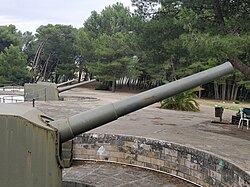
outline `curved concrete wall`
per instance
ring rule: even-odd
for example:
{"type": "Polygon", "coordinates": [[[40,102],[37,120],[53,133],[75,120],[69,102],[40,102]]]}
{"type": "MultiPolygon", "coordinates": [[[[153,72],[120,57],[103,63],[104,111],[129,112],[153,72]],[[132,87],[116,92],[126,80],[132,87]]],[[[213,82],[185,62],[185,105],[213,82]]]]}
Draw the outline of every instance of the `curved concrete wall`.
{"type": "Polygon", "coordinates": [[[79,160],[103,160],[124,163],[156,170],[169,173],[188,180],[200,185],[208,187],[213,186],[220,187],[224,186],[233,187],[250,187],[250,175],[238,167],[217,155],[190,147],[170,142],[146,138],[121,135],[97,134],[83,134],[74,139],[74,153],[73,158],[79,160]]]}

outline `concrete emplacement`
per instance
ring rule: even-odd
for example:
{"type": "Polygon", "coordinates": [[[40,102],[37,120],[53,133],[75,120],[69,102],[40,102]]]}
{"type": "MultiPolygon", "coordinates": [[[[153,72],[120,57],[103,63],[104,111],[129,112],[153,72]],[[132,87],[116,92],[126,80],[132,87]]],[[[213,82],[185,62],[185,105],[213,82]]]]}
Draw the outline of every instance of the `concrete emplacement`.
{"type": "MultiPolygon", "coordinates": [[[[101,186],[105,184],[108,186],[127,186],[125,185],[140,186],[179,186],[178,183],[183,187],[192,186],[226,186],[249,187],[250,176],[243,170],[227,160],[213,153],[211,153],[188,146],[166,141],[140,137],[124,135],[103,134],[91,133],[87,133],[77,137],[74,141],[74,159],[76,163],[80,162],[80,165],[76,164],[71,168],[63,170],[63,179],[66,187],[72,187],[73,184],[83,184],[97,186],[101,186]],[[133,177],[125,170],[124,175],[112,174],[109,168],[103,166],[102,162],[116,163],[120,163],[141,168],[146,168],[176,177],[189,182],[190,183],[181,183],[177,179],[177,184],[173,184],[173,179],[168,182],[164,182],[163,177],[159,179],[151,181],[145,178],[145,171],[143,176],[133,177]],[[84,172],[80,173],[78,172],[84,169],[91,171],[91,174],[84,172]],[[103,174],[103,170],[110,174],[103,174]],[[86,162],[87,161],[92,161],[92,163],[86,162]],[[100,163],[95,161],[103,161],[100,163]],[[93,180],[93,176],[95,176],[95,180],[93,180]],[[120,181],[123,179],[128,181],[120,181]],[[85,161],[82,163],[79,161],[85,161]]],[[[117,173],[121,170],[116,169],[117,173]]]]}
{"type": "MultiPolygon", "coordinates": [[[[61,159],[61,144],[75,137],[80,134],[103,125],[131,112],[135,111],[171,96],[206,83],[232,72],[233,69],[231,64],[229,62],[199,73],[162,86],[134,96],[118,102],[96,108],[80,114],[61,120],[54,121],[37,110],[26,108],[21,106],[17,107],[12,105],[0,107],[0,141],[3,152],[0,156],[2,171],[6,171],[0,177],[1,185],[6,186],[61,186],[61,166],[63,165],[61,159]]],[[[248,185],[248,175],[245,177],[241,178],[239,183],[248,185]]],[[[212,181],[207,181],[208,185],[213,185],[212,181]]]]}

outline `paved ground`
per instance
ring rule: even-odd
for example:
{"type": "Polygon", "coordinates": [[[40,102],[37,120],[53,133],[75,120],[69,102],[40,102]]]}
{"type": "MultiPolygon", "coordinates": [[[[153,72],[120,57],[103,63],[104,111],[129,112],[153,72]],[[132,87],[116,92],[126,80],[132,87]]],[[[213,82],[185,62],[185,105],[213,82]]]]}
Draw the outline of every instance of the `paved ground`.
{"type": "MultiPolygon", "coordinates": [[[[237,112],[225,109],[223,116],[223,122],[226,124],[213,123],[210,121],[219,121],[219,119],[214,117],[214,108],[212,107],[202,105],[199,112],[184,112],[168,110],[162,110],[158,108],[159,104],[155,104],[125,116],[115,121],[91,131],[97,133],[122,134],[147,137],[165,140],[182,144],[214,153],[225,158],[226,159],[235,164],[250,174],[250,130],[243,129],[238,129],[236,125],[227,124],[231,121],[231,116],[237,112]]],[[[123,99],[132,95],[131,93],[98,91],[84,88],[76,88],[61,94],[65,99],[63,101],[37,102],[36,107],[55,119],[64,118],[92,108],[123,99]]],[[[27,105],[31,105],[31,103],[26,103],[27,105]]]]}
{"type": "MultiPolygon", "coordinates": [[[[141,169],[143,168],[134,167],[112,163],[91,162],[85,162],[75,163],[71,168],[64,170],[63,175],[63,180],[68,182],[73,181],[77,183],[98,187],[158,187],[196,187],[192,184],[174,177],[149,170],[141,169]]],[[[79,184],[75,186],[80,186],[79,184]]]]}

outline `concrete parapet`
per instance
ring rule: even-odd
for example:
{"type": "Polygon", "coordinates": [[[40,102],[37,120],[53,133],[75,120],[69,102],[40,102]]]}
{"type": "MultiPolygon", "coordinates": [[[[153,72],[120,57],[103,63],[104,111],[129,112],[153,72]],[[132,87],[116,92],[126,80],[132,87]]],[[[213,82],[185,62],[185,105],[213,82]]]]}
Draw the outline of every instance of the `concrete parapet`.
{"type": "Polygon", "coordinates": [[[24,95],[25,101],[31,101],[34,99],[40,101],[58,100],[59,100],[59,96],[58,92],[57,85],[53,83],[43,82],[39,82],[37,83],[26,83],[24,86],[24,95]]]}
{"type": "Polygon", "coordinates": [[[103,160],[124,163],[156,170],[174,175],[185,179],[202,186],[207,186],[250,187],[250,175],[239,167],[235,165],[230,161],[211,153],[171,142],[146,138],[121,135],[97,134],[89,133],[87,134],[83,134],[74,139],[74,152],[73,159],[80,160],[103,160]]]}

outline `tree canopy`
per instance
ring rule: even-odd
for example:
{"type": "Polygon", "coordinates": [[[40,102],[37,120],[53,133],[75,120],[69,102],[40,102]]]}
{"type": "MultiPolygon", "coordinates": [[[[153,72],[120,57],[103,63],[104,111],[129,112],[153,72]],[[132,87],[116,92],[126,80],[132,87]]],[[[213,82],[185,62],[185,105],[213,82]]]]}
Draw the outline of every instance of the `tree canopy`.
{"type": "Polygon", "coordinates": [[[10,80],[16,82],[20,79],[24,81],[29,74],[31,81],[63,81],[77,76],[86,80],[95,77],[105,84],[112,85],[113,92],[117,85],[124,85],[136,89],[146,89],[169,82],[214,66],[229,60],[238,71],[233,74],[203,86],[206,90],[204,96],[219,99],[234,99],[238,98],[245,99],[249,98],[250,62],[250,3],[245,0],[207,0],[203,1],[193,0],[131,0],[135,9],[133,13],[120,2],[104,8],[100,13],[93,10],[90,16],[83,23],[83,27],[77,29],[67,25],[41,25],[37,30],[35,35],[29,32],[22,33],[13,25],[0,27],[0,35],[1,69],[6,68],[10,60],[10,55],[19,54],[21,70],[29,68],[29,73],[23,71],[24,77],[14,79],[5,74],[1,74],[0,80],[10,80]]]}
{"type": "Polygon", "coordinates": [[[22,34],[19,30],[18,32],[16,28],[14,25],[11,25],[7,26],[0,26],[0,52],[1,52],[6,48],[10,47],[10,45],[12,45],[22,47],[23,42],[22,39],[22,34]]]}
{"type": "Polygon", "coordinates": [[[0,53],[0,84],[11,83],[16,83],[21,84],[27,81],[30,75],[26,67],[27,61],[27,57],[20,49],[20,48],[11,44],[9,47],[4,49],[5,50],[0,53]]]}
{"type": "Polygon", "coordinates": [[[31,68],[35,71],[36,75],[35,82],[41,79],[46,80],[53,79],[56,83],[61,78],[65,80],[74,78],[74,70],[76,69],[75,64],[75,56],[76,54],[74,46],[75,40],[75,34],[76,30],[72,26],[62,25],[58,25],[60,24],[55,25],[48,24],[48,25],[39,27],[36,32],[35,38],[32,43],[30,47],[26,50],[29,51],[30,56],[31,68]]]}

